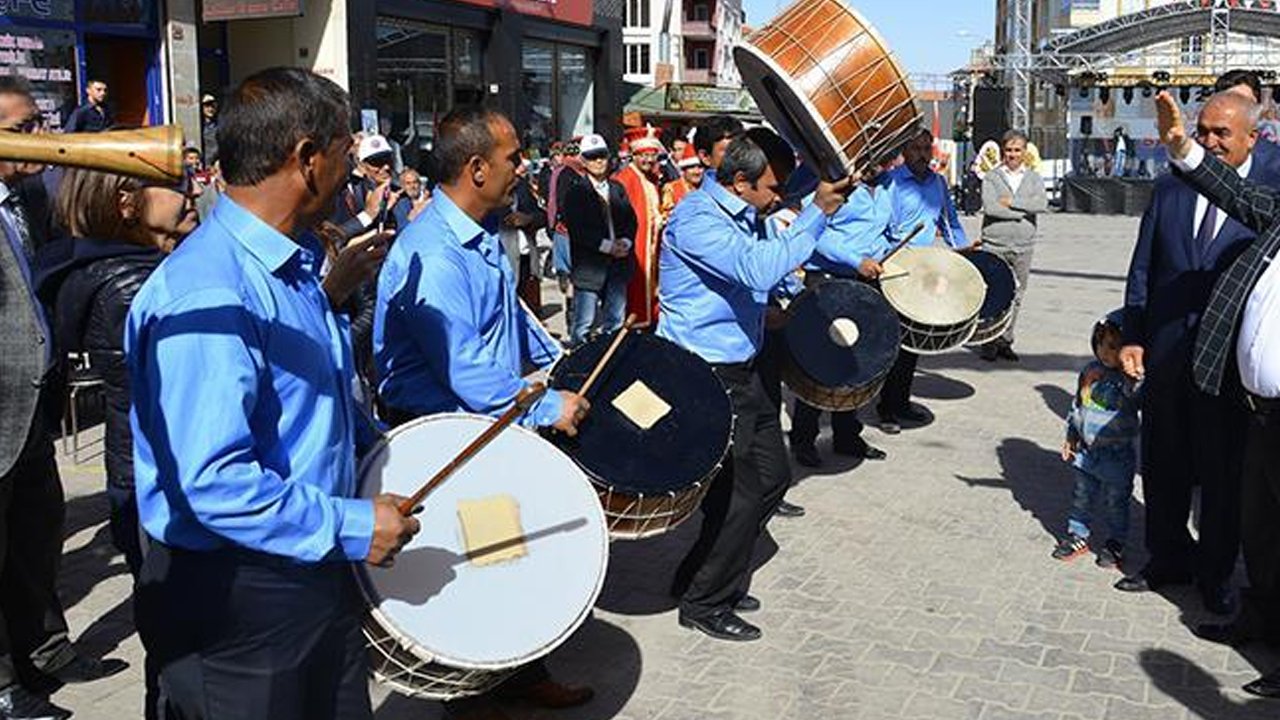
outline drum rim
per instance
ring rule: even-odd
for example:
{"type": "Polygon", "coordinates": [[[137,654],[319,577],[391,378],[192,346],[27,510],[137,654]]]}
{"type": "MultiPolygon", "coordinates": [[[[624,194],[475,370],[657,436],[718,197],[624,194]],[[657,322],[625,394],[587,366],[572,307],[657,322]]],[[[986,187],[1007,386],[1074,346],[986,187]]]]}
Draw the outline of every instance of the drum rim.
{"type": "MultiPolygon", "coordinates": [[[[674,497],[683,495],[703,483],[709,483],[721,469],[732,448],[737,417],[729,390],[710,363],[697,354],[673,341],[651,333],[646,333],[639,336],[657,340],[695,359],[706,367],[725,397],[728,405],[729,420],[724,441],[724,448],[709,472],[678,489],[653,492],[642,492],[629,490],[620,494],[644,497],[652,497],[668,494],[674,497]]],[[[584,474],[593,487],[610,492],[627,488],[601,477],[598,473],[579,462],[578,458],[564,451],[553,442],[551,444],[574,463],[584,474]]],[[[567,350],[552,364],[547,373],[547,387],[554,389],[556,372],[560,365],[582,346],[571,350],[567,350]]]]}
{"type": "MultiPolygon", "coordinates": [[[[460,662],[455,658],[426,646],[418,638],[410,651],[417,655],[430,654],[433,662],[458,670],[500,671],[520,666],[547,656],[561,645],[579,629],[595,608],[608,572],[610,532],[608,523],[594,488],[590,487],[595,502],[589,504],[591,509],[597,515],[598,527],[602,528],[601,539],[601,567],[590,595],[590,600],[559,636],[524,658],[503,662],[460,662]]],[[[486,415],[461,412],[447,412],[420,417],[393,428],[367,453],[357,467],[357,493],[362,491],[365,469],[388,448],[392,439],[411,428],[434,421],[461,419],[472,421],[482,420],[494,424],[496,419],[486,415]]],[[[412,638],[396,621],[373,602],[372,582],[364,563],[356,563],[353,568],[371,617],[375,611],[400,638],[412,638]]],[[[514,423],[503,431],[514,430],[528,435],[549,446],[568,460],[573,467],[582,473],[576,462],[536,432],[514,423]]],[[[584,472],[582,477],[591,485],[584,472]]]]}
{"type": "MultiPolygon", "coordinates": [[[[912,109],[915,119],[913,123],[908,123],[907,127],[919,123],[924,117],[919,105],[919,96],[900,63],[896,55],[875,26],[858,10],[839,0],[815,0],[821,3],[833,3],[852,16],[873,39],[896,73],[899,82],[906,90],[911,100],[912,109]]],[[[792,92],[800,98],[811,119],[817,123],[830,146],[836,149],[836,153],[848,173],[855,172],[854,161],[847,156],[842,146],[831,133],[829,124],[812,103],[807,94],[792,92]]],[[[741,49],[764,61],[780,77],[791,78],[790,73],[783,72],[781,66],[755,44],[755,39],[771,27],[772,22],[758,29],[733,48],[734,53],[741,49]]],[[[868,166],[876,161],[875,157],[867,157],[868,166]]]]}

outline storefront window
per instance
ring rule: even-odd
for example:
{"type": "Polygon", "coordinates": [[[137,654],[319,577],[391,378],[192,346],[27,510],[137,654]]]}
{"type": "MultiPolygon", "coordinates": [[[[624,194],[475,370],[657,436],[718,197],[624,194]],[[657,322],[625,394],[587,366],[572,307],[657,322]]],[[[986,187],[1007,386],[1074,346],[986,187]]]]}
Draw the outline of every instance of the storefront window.
{"type": "Polygon", "coordinates": [[[544,148],[555,138],[554,107],[555,70],[554,66],[555,46],[548,43],[526,41],[523,46],[522,59],[524,105],[528,110],[528,126],[522,129],[523,145],[532,148],[544,148]]]}
{"type": "Polygon", "coordinates": [[[61,128],[61,111],[77,102],[77,88],[75,80],[76,52],[76,35],[73,31],[10,26],[0,32],[0,73],[8,75],[21,75],[30,81],[38,108],[45,117],[51,129],[61,128]]]}
{"type": "Polygon", "coordinates": [[[525,41],[523,48],[523,95],[528,114],[528,126],[522,129],[522,139],[526,147],[544,150],[554,139],[565,139],[592,132],[594,103],[591,56],[590,51],[584,47],[529,41],[525,41]]]}
{"type": "Polygon", "coordinates": [[[592,68],[589,64],[589,52],[586,48],[561,45],[559,49],[559,65],[557,75],[559,79],[559,101],[558,124],[560,137],[571,137],[593,132],[593,95],[592,68]]]}

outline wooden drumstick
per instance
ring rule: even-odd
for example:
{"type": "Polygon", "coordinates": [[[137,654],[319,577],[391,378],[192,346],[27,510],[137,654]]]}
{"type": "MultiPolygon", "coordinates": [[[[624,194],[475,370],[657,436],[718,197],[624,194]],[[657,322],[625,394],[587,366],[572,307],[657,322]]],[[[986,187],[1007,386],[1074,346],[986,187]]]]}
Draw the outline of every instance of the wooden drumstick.
{"type": "Polygon", "coordinates": [[[925,229],[925,224],[920,221],[906,237],[892,248],[879,262],[882,266],[896,254],[903,249],[919,235],[925,229]]]}
{"type": "Polygon", "coordinates": [[[637,319],[636,313],[631,313],[627,317],[611,344],[594,368],[586,380],[577,392],[578,396],[585,396],[616,352],[637,319]]]}
{"type": "Polygon", "coordinates": [[[512,407],[500,417],[412,495],[400,503],[397,510],[404,516],[410,515],[425,498],[429,494],[496,438],[505,429],[530,410],[534,404],[548,391],[544,383],[537,382],[522,390],[517,397],[512,407]]]}

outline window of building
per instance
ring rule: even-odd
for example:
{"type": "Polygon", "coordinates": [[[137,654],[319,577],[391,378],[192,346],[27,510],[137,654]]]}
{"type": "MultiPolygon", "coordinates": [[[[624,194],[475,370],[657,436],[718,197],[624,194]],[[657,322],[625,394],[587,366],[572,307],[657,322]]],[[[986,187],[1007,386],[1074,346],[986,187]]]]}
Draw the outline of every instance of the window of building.
{"type": "Polygon", "coordinates": [[[691,57],[691,63],[688,69],[702,70],[706,70],[710,68],[710,55],[707,49],[702,47],[692,49],[691,57]]]}
{"type": "Polygon", "coordinates": [[[1200,65],[1203,63],[1204,39],[1204,35],[1193,35],[1180,38],[1180,60],[1183,65],[1200,65]]]}
{"type": "Polygon", "coordinates": [[[390,136],[403,146],[406,164],[416,165],[424,152],[430,148],[434,137],[434,122],[456,106],[476,104],[484,99],[481,40],[478,33],[388,18],[379,18],[377,26],[377,104],[381,120],[390,121],[390,136]]]}
{"type": "Polygon", "coordinates": [[[695,3],[692,7],[692,15],[691,20],[696,21],[708,21],[710,15],[709,6],[704,3],[695,3]]]}
{"type": "Polygon", "coordinates": [[[649,0],[626,0],[625,9],[625,25],[628,27],[650,27],[650,4],[649,0]]]}
{"type": "Polygon", "coordinates": [[[522,50],[522,91],[529,113],[527,126],[521,131],[525,147],[544,149],[554,140],[568,138],[593,132],[594,102],[594,62],[591,49],[578,46],[525,40],[522,50]]]}
{"type": "Polygon", "coordinates": [[[626,72],[630,74],[647,75],[651,73],[651,48],[649,44],[626,45],[626,72]]]}

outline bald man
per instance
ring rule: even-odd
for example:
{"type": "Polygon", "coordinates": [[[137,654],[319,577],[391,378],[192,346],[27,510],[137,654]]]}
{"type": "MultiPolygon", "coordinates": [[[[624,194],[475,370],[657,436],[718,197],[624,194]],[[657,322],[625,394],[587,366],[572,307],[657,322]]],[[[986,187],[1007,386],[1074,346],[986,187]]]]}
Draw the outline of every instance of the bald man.
{"type": "MultiPolygon", "coordinates": [[[[1233,397],[1206,394],[1193,383],[1193,352],[1200,322],[1217,279],[1253,241],[1256,234],[1213,205],[1174,173],[1159,179],[1142,222],[1126,285],[1122,365],[1133,378],[1143,378],[1143,468],[1148,563],[1140,572],[1121,579],[1115,587],[1130,592],[1153,590],[1169,585],[1196,583],[1207,610],[1223,616],[1234,612],[1236,601],[1230,582],[1240,543],[1240,484],[1247,417],[1233,397]],[[1200,539],[1194,541],[1187,529],[1194,486],[1201,487],[1200,539]]],[[[1258,105],[1243,95],[1225,92],[1214,95],[1201,110],[1195,133],[1203,149],[1245,177],[1265,185],[1277,182],[1251,155],[1257,139],[1258,105]]]]}

